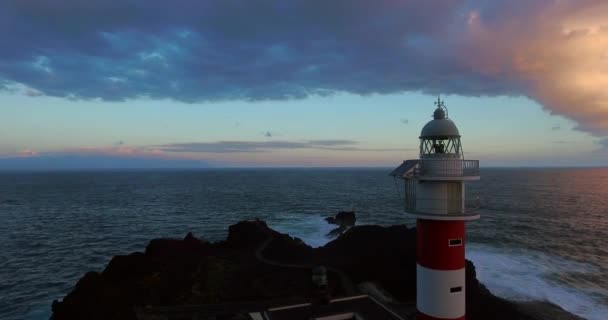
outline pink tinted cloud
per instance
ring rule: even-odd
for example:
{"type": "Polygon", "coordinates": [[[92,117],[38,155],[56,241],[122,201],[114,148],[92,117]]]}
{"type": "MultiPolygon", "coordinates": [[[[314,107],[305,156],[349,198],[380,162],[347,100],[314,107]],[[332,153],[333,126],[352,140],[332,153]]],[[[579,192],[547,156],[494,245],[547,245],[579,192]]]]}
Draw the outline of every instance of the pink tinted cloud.
{"type": "Polygon", "coordinates": [[[22,150],[18,152],[17,152],[16,156],[19,157],[34,157],[39,155],[39,153],[35,151],[28,149],[24,149],[26,150],[22,150]]]}
{"type": "Polygon", "coordinates": [[[608,136],[608,1],[569,1],[550,1],[549,5],[538,8],[522,16],[512,16],[494,20],[484,20],[484,13],[476,10],[470,10],[466,20],[467,33],[460,50],[462,61],[478,73],[510,80],[526,94],[540,103],[550,112],[562,115],[577,122],[578,128],[598,136],[608,136]]]}
{"type": "Polygon", "coordinates": [[[57,153],[64,154],[93,155],[128,157],[148,157],[166,159],[194,159],[190,157],[182,155],[175,155],[153,147],[122,145],[119,146],[99,147],[88,146],[66,149],[57,153]]]}

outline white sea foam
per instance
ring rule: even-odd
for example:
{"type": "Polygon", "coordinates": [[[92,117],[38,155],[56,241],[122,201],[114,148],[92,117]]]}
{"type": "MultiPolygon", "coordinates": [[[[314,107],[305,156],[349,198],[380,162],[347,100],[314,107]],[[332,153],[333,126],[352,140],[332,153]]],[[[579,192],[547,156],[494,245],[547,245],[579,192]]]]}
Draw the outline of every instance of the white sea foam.
{"type": "Polygon", "coordinates": [[[568,311],[590,320],[605,320],[608,314],[608,306],[593,298],[593,292],[565,286],[554,279],[560,274],[573,273],[587,273],[592,272],[596,269],[590,265],[571,261],[541,253],[527,250],[514,250],[498,249],[485,245],[469,244],[467,248],[467,258],[475,263],[478,278],[490,291],[501,297],[514,300],[545,300],[556,304],[568,311]]]}
{"type": "Polygon", "coordinates": [[[299,216],[295,215],[291,217],[277,221],[270,222],[270,227],[282,233],[286,233],[294,237],[300,238],[307,244],[313,247],[321,247],[333,239],[328,238],[327,234],[337,226],[330,224],[321,216],[299,216]]]}
{"type": "MultiPolygon", "coordinates": [[[[570,287],[558,282],[552,276],[559,277],[559,274],[574,273],[590,273],[598,270],[592,265],[571,261],[539,252],[522,249],[500,249],[485,245],[472,243],[467,245],[467,258],[475,263],[478,279],[490,290],[495,294],[506,299],[522,301],[549,301],[570,312],[590,320],[605,320],[608,313],[608,306],[597,300],[592,296],[594,292],[570,287]]],[[[269,226],[278,231],[299,238],[312,247],[321,247],[331,240],[327,235],[334,227],[326,222],[323,217],[295,216],[275,221],[269,226]]],[[[607,289],[602,295],[608,295],[607,289]]]]}

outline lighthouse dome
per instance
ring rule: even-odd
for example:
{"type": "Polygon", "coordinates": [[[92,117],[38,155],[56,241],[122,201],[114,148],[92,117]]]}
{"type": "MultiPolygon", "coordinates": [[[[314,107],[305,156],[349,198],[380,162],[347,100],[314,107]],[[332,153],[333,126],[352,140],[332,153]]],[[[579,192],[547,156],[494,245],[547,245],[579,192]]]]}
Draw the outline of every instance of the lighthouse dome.
{"type": "Polygon", "coordinates": [[[459,131],[456,126],[447,116],[445,107],[442,101],[438,99],[436,103],[437,107],[433,114],[434,119],[427,123],[423,128],[421,132],[420,138],[441,139],[447,139],[453,137],[460,137],[459,131]]]}
{"type": "Polygon", "coordinates": [[[459,131],[454,123],[449,119],[441,118],[443,119],[435,119],[428,122],[423,128],[421,132],[420,138],[446,139],[453,137],[460,137],[459,131]]]}

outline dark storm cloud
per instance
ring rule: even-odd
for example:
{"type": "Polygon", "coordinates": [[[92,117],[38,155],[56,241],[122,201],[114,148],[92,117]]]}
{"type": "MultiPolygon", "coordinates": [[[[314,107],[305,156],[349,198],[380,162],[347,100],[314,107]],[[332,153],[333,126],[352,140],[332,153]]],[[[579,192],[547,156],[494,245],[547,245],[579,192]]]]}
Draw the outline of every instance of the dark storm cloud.
{"type": "Polygon", "coordinates": [[[539,101],[546,109],[578,122],[577,128],[601,136],[608,134],[608,116],[604,46],[608,41],[608,28],[596,26],[608,18],[607,2],[598,0],[563,0],[494,2],[478,0],[375,0],[212,1],[178,0],[171,2],[132,0],[37,0],[7,0],[0,3],[0,88],[15,90],[15,84],[25,87],[28,95],[45,95],[78,99],[121,100],[140,97],[165,98],[188,102],[231,100],[293,99],[344,92],[364,95],[413,91],[474,96],[493,95],[523,95],[539,101]]]}
{"type": "Polygon", "coordinates": [[[438,0],[418,2],[384,0],[380,1],[177,1],[171,5],[155,1],[5,1],[0,6],[0,39],[4,45],[0,53],[0,75],[7,80],[16,81],[47,95],[76,98],[101,98],[107,100],[119,100],[138,97],[167,98],[190,102],[223,99],[283,99],[330,94],[337,91],[365,94],[417,90],[437,92],[480,94],[510,91],[503,82],[470,73],[443,52],[445,45],[437,41],[460,10],[459,1],[438,0]]]}
{"type": "Polygon", "coordinates": [[[154,149],[166,152],[182,152],[205,153],[232,153],[269,152],[274,150],[293,149],[317,149],[343,151],[375,151],[379,152],[388,151],[402,151],[405,149],[383,149],[365,148],[357,147],[358,142],[349,140],[313,140],[309,141],[226,141],[208,142],[186,143],[179,143],[154,146],[154,149]]]}

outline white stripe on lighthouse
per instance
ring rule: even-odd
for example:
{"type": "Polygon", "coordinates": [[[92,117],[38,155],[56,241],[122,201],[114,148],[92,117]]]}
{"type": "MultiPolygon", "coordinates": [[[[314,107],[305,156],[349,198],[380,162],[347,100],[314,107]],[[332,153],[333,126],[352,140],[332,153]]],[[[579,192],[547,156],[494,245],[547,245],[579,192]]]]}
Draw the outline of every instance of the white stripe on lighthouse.
{"type": "Polygon", "coordinates": [[[452,319],[456,319],[465,316],[465,269],[453,270],[437,270],[426,268],[417,263],[417,307],[418,311],[435,318],[452,319]],[[459,286],[461,291],[456,291],[459,286]],[[451,292],[452,287],[455,292],[451,292]]]}

